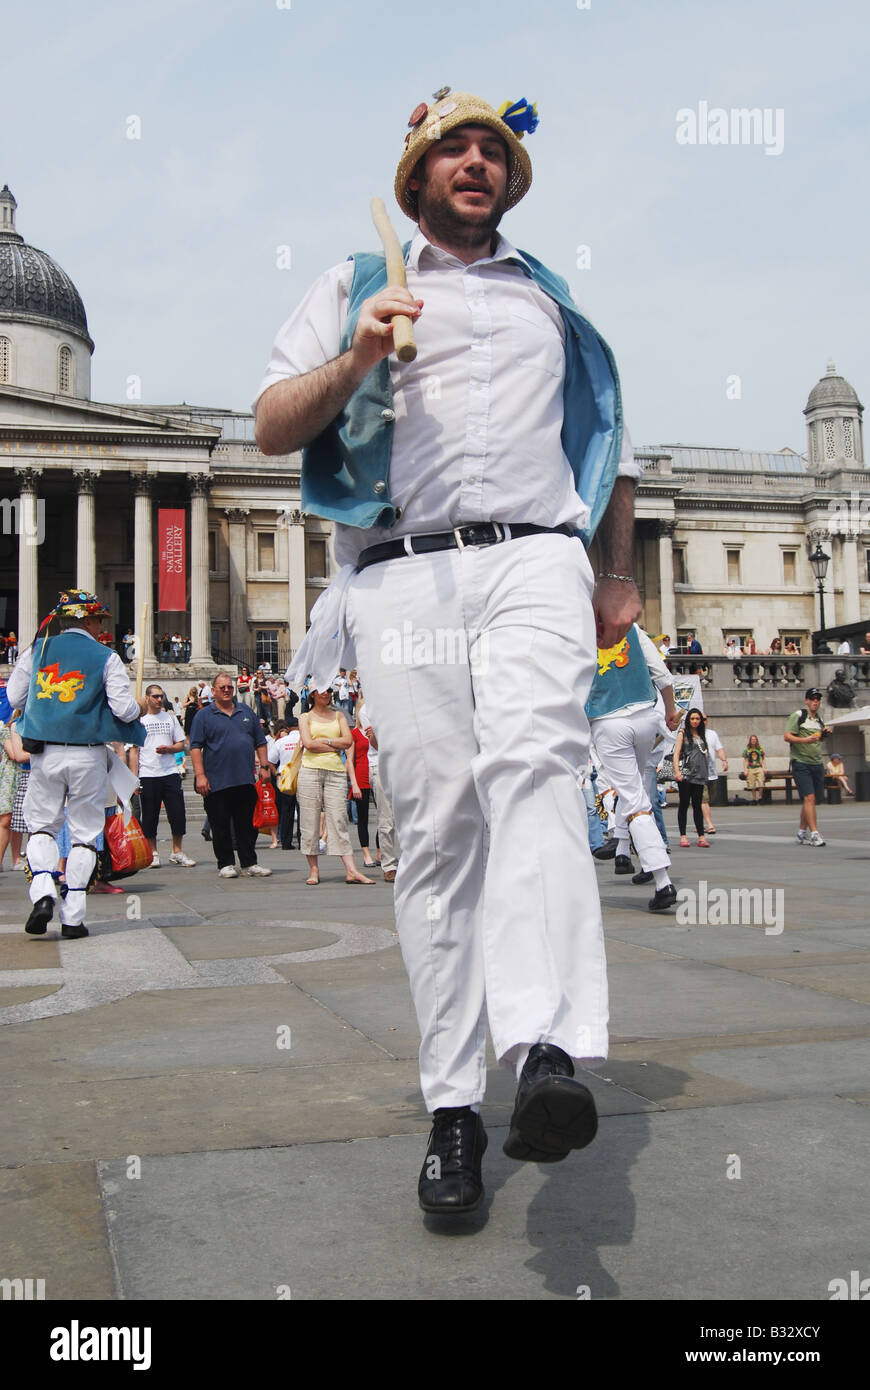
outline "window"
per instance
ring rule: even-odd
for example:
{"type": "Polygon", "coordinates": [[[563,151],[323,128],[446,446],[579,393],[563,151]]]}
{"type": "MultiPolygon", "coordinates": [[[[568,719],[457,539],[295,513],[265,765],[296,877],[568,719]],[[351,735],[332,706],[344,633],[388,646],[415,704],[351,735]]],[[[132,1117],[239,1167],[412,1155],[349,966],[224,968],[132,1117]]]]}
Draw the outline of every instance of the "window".
{"type": "Polygon", "coordinates": [[[11,351],[11,341],[8,337],[0,336],[0,383],[6,384],[11,383],[12,376],[11,351]]]}
{"type": "Polygon", "coordinates": [[[793,655],[795,653],[787,653],[788,646],[792,644],[797,648],[797,652],[801,653],[805,645],[809,651],[808,634],[782,631],[780,634],[784,653],[793,655]]]}
{"type": "Polygon", "coordinates": [[[327,538],[307,537],[307,573],[310,578],[328,578],[328,567],[327,538]]]}
{"type": "Polygon", "coordinates": [[[208,536],[208,567],[210,572],[213,573],[217,571],[217,533],[214,531],[209,531],[208,536]]]}
{"type": "Polygon", "coordinates": [[[790,550],[783,550],[782,554],[783,564],[783,580],[786,585],[795,585],[797,582],[797,552],[790,550]]]}
{"type": "Polygon", "coordinates": [[[58,393],[63,394],[70,394],[72,390],[72,353],[69,347],[65,345],[60,348],[58,356],[58,393]]]}
{"type": "Polygon", "coordinates": [[[726,549],[727,577],[729,585],[739,585],[741,582],[740,567],[740,549],[726,549]]]}
{"type": "Polygon", "coordinates": [[[672,551],[673,557],[673,573],[674,583],[684,584],[688,583],[686,561],[686,546],[674,546],[672,551]]]}
{"type": "Polygon", "coordinates": [[[257,534],[257,567],[259,571],[275,572],[275,540],[274,533],[268,532],[262,532],[257,534]]]}
{"type": "Polygon", "coordinates": [[[278,665],[278,629],[258,629],[256,633],[256,647],[255,660],[258,667],[261,663],[268,662],[275,671],[278,665]]]}

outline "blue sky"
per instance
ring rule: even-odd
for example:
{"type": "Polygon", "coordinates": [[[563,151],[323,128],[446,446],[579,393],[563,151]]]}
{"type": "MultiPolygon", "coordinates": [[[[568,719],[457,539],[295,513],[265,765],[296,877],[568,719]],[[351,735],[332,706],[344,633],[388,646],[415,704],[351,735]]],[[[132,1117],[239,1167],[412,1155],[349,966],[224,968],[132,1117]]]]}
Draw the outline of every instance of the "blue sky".
{"type": "Polygon", "coordinates": [[[356,249],[376,249],[367,203],[374,193],[383,196],[401,236],[411,231],[391,192],[410,110],[442,84],[476,92],[495,105],[524,96],[538,103],[540,129],[526,138],[534,169],[534,187],[501,226],[507,236],[567,277],[586,312],[616,352],[630,429],[636,445],[667,441],[761,449],[806,448],[802,406],[830,356],[863,398],[870,393],[867,251],[867,9],[857,0],[765,0],[709,5],[699,0],[589,0],[538,0],[537,4],[404,3],[277,0],[98,0],[88,6],[35,2],[4,17],[4,107],[0,175],[18,198],[18,230],[62,264],[82,293],[95,346],[92,395],[101,400],[123,400],[128,375],[142,377],[142,403],[179,401],[246,409],[256,392],[275,332],[318,273],[356,249]],[[714,107],[782,110],[783,152],[767,156],[762,145],[678,145],[677,111],[714,107]],[[276,247],[290,246],[292,269],[277,268],[276,247]],[[141,140],[126,138],[130,115],[141,119],[141,140]],[[577,268],[577,246],[590,247],[590,269],[577,268]],[[740,399],[726,397],[727,379],[740,377],[740,399]]]}

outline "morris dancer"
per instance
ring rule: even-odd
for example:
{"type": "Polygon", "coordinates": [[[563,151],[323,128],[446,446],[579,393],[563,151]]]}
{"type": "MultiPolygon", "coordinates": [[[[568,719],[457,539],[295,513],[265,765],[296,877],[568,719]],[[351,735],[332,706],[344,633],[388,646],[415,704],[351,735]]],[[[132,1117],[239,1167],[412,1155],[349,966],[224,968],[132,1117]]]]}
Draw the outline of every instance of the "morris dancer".
{"type": "Polygon", "coordinates": [[[108,757],[106,742],[115,741],[142,746],[146,736],[139,719],[147,701],[134,699],[121,657],[97,640],[109,611],[94,594],[81,590],[62,591],[58,603],[41,625],[33,644],[22,655],[6,687],[11,704],[25,711],[18,730],[31,752],[31,775],[23,809],[29,835],[26,853],[32,909],[24,930],[33,935],[45,934],[58,898],[57,869],[59,854],[56,837],[63,823],[65,802],[72,847],[66,864],[66,891],[59,908],[62,938],[73,939],[89,935],[84,922],[87,891],[96,869],[96,841],[103,829],[108,757]],[[60,619],[61,634],[50,637],[41,635],[55,615],[60,619]]]}
{"type": "Polygon", "coordinates": [[[676,893],[668,872],[670,860],[661,835],[655,823],[651,803],[644,783],[646,766],[660,730],[657,690],[662,696],[668,728],[676,730],[682,718],[673,698],[673,678],[649,637],[634,624],[628,634],[611,649],[599,649],[597,669],[586,708],[595,745],[603,770],[617,792],[615,874],[632,874],[629,841],[630,834],[641,862],[641,871],[632,878],[635,883],[655,882],[655,894],[648,904],[650,911],[665,911],[676,902],[676,893]]]}
{"type": "Polygon", "coordinates": [[[306,512],[336,521],[336,555],[344,567],[323,599],[291,673],[324,689],[340,666],[358,666],[381,747],[380,772],[393,806],[401,852],[396,883],[396,917],[421,1031],[421,1086],[434,1125],[417,1192],[426,1213],[466,1213],[481,1202],[486,1016],[499,1060],[518,1075],[517,1099],[504,1152],[518,1160],[554,1162],[591,1141],[598,1125],[592,1095],[574,1076],[574,1060],[591,1062],[607,1055],[607,992],[602,923],[579,774],[588,760],[589,736],[583,709],[594,669],[596,617],[606,646],[618,642],[641,610],[631,569],[634,483],[641,474],[623,427],[621,394],[612,352],[574,305],[566,282],[496,232],[501,216],[529,190],[533,171],[521,134],[538,123],[525,100],[495,110],[477,96],[444,88],[412,112],[394,183],[399,206],[419,226],[404,252],[408,288],[388,286],[383,256],[360,253],[322,275],[278,335],[256,407],[258,442],[264,453],[284,455],[304,446],[301,501],[306,512]],[[394,315],[413,319],[419,352],[414,363],[391,357],[394,315]],[[596,588],[584,545],[597,527],[602,567],[596,588]],[[410,619],[413,641],[398,642],[410,619]]]}

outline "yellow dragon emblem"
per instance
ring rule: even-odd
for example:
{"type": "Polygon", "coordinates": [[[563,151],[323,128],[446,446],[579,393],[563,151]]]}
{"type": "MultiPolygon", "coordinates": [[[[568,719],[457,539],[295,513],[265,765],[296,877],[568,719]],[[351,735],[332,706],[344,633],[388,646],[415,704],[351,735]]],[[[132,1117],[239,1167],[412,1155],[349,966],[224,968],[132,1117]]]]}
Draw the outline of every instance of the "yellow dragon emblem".
{"type": "Polygon", "coordinates": [[[612,666],[623,667],[629,663],[629,648],[627,638],[623,638],[619,643],[612,647],[607,649],[598,648],[598,675],[604,675],[612,666]]]}
{"type": "Polygon", "coordinates": [[[84,673],[72,670],[60,675],[58,662],[37,671],[37,683],[39,687],[38,699],[49,699],[57,693],[60,702],[65,703],[73,701],[77,693],[84,687],[85,681],[84,673]]]}

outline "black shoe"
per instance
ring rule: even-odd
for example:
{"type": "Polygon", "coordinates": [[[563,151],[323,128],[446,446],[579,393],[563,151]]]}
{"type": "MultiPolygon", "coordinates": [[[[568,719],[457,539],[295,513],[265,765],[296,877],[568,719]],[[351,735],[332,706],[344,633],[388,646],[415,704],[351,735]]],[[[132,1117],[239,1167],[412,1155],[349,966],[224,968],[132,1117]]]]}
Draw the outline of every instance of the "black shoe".
{"type": "Polygon", "coordinates": [[[55,899],[49,896],[45,896],[37,901],[33,906],[25,926],[25,931],[30,934],[37,935],[46,933],[47,924],[52,919],[55,903],[55,899]]]}
{"type": "Polygon", "coordinates": [[[617,854],[615,858],[614,870],[616,875],[628,875],[633,873],[633,866],[630,856],[617,854]]]}
{"type": "Polygon", "coordinates": [[[212,838],[210,830],[204,829],[201,831],[202,837],[205,841],[210,842],[212,838]]]}
{"type": "Polygon", "coordinates": [[[488,1141],[481,1117],[468,1106],[438,1109],[434,1112],[433,1125],[426,1156],[418,1183],[419,1203],[424,1212],[435,1214],[467,1213],[477,1209],[483,1197],[481,1163],[488,1141]]]}
{"type": "Polygon", "coordinates": [[[607,842],[607,843],[592,851],[593,857],[599,860],[608,860],[612,858],[616,855],[616,842],[614,838],[607,842]]]}
{"type": "Polygon", "coordinates": [[[632,880],[633,883],[639,885],[651,882],[654,878],[654,873],[647,871],[641,871],[634,874],[632,880]]]}
{"type": "Polygon", "coordinates": [[[677,900],[677,891],[672,883],[665,887],[657,890],[654,896],[648,903],[648,909],[652,912],[657,912],[666,911],[673,907],[677,900]]]}
{"type": "Polygon", "coordinates": [[[574,1064],[565,1052],[552,1044],[537,1044],[532,1047],[521,1074],[508,1136],[503,1146],[506,1155],[517,1160],[536,1162],[555,1162],[565,1158],[570,1150],[582,1148],[592,1141],[597,1131],[597,1113],[591,1092],[574,1077],[574,1064]]]}
{"type": "Polygon", "coordinates": [[[88,929],[83,925],[62,925],[61,935],[63,939],[78,939],[89,935],[88,929]]]}

